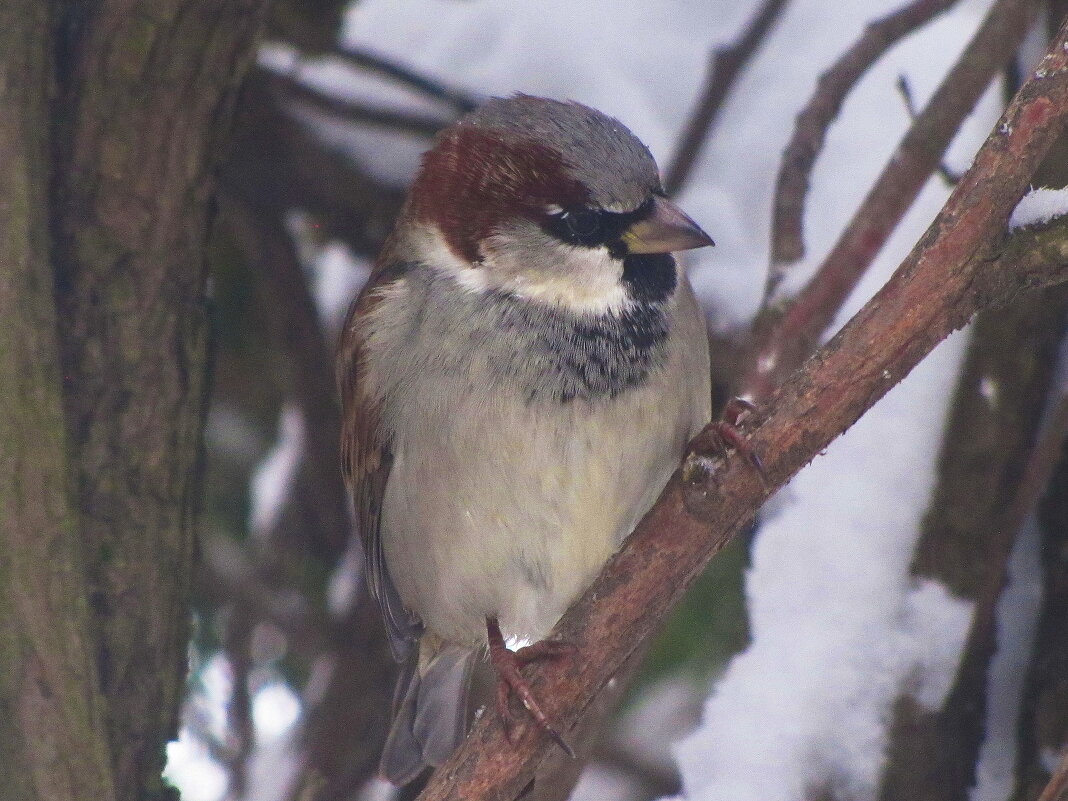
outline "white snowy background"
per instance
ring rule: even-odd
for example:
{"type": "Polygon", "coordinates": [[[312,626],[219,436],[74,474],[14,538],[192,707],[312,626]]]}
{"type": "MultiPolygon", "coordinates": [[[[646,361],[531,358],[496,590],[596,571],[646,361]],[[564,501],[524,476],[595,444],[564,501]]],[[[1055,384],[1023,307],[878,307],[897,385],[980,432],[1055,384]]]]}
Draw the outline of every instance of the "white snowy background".
{"type": "MultiPolygon", "coordinates": [[[[713,686],[696,731],[670,729],[672,688],[655,689],[631,719],[629,735],[656,758],[677,760],[688,801],[774,801],[803,798],[814,783],[830,779],[846,796],[861,800],[874,797],[891,703],[906,684],[936,706],[951,680],[971,610],[935,583],[913,584],[907,568],[932,483],[941,427],[967,337],[953,336],[772,501],[754,544],[746,588],[753,641],[713,686]]],[[[489,0],[362,0],[346,18],[342,42],[373,50],[445,82],[482,94],[531,93],[579,100],[624,120],[665,166],[697,94],[713,47],[733,40],[753,12],[753,0],[645,0],[641,3],[489,0]]],[[[734,90],[679,203],[715,237],[717,248],[696,252],[688,261],[691,276],[714,325],[725,329],[744,323],[756,310],[766,273],[772,187],[793,120],[823,70],[857,38],[866,22],[901,6],[901,0],[827,3],[822,0],[794,0],[734,90]]],[[[894,49],[859,83],[832,129],[814,175],[805,226],[809,255],[802,272],[818,264],[905,132],[909,117],[894,83],[905,74],[920,105],[938,84],[984,15],[989,0],[969,0],[894,49]]],[[[1005,799],[1011,772],[1012,657],[1026,652],[1027,619],[1037,603],[1036,585],[1014,582],[1008,601],[1017,611],[1007,654],[995,667],[994,725],[984,755],[975,801],[1005,799]]],[[[260,752],[252,776],[256,799],[275,799],[299,705],[283,684],[266,680],[253,708],[260,752]]],[[[418,163],[419,149],[410,139],[324,128],[320,130],[378,175],[406,183],[418,163]]],[[[949,190],[933,179],[849,303],[842,323],[883,283],[933,217],[949,190]]],[[[225,791],[225,776],[186,731],[172,747],[170,773],[188,801],[214,801],[225,791]]],[[[325,318],[336,319],[366,271],[335,246],[318,255],[316,295],[325,318]]],[[[413,100],[328,62],[300,65],[302,78],[340,93],[411,107],[413,100]]],[[[997,94],[989,92],[954,144],[947,162],[962,169],[999,114],[997,94]]],[[[202,672],[204,713],[221,724],[228,669],[222,659],[202,672]]],[[[625,799],[626,785],[605,770],[587,774],[575,798],[625,799]]],[[[269,509],[287,458],[282,447],[261,472],[259,510],[269,509]]],[[[267,47],[263,61],[282,70],[295,66],[284,49],[267,47]]],[[[1013,570],[1028,576],[1034,543],[1014,556],[1013,570]]]]}

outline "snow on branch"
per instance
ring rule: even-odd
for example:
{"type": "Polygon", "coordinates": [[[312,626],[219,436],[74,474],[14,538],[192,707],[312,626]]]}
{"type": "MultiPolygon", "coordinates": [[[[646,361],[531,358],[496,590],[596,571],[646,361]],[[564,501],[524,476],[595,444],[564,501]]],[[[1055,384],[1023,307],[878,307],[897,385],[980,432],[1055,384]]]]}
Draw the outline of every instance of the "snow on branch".
{"type": "Polygon", "coordinates": [[[1032,190],[1021,199],[1014,210],[1010,218],[1009,225],[1010,231],[1019,228],[1045,224],[1058,217],[1068,215],[1068,188],[1054,189],[1042,188],[1032,190]]]}

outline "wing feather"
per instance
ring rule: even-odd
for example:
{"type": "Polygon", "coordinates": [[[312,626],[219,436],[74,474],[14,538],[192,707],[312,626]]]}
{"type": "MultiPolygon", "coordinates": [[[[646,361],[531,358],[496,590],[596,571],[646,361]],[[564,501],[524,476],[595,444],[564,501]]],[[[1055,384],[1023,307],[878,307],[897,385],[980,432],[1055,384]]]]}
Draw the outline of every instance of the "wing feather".
{"type": "Polygon", "coordinates": [[[371,396],[367,379],[366,338],[361,323],[381,299],[381,290],[404,275],[400,267],[378,271],[350,306],[340,338],[337,355],[337,378],[342,405],[341,458],[344,476],[353,500],[357,526],[364,546],[369,588],[379,604],[385,623],[394,657],[399,661],[406,659],[418,640],[422,623],[417,616],[405,608],[390,576],[384,556],[381,533],[381,508],[392,461],[389,437],[382,425],[381,402],[371,396]]]}

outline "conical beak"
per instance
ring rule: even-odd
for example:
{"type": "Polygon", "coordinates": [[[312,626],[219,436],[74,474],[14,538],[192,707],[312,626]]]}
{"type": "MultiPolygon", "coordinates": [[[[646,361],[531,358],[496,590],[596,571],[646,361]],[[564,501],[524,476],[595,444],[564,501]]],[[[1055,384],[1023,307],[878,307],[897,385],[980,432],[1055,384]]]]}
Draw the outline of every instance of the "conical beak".
{"type": "Polygon", "coordinates": [[[714,245],[713,240],[687,215],[671,202],[657,195],[653,200],[651,213],[630,226],[622,237],[630,253],[666,253],[714,245]]]}

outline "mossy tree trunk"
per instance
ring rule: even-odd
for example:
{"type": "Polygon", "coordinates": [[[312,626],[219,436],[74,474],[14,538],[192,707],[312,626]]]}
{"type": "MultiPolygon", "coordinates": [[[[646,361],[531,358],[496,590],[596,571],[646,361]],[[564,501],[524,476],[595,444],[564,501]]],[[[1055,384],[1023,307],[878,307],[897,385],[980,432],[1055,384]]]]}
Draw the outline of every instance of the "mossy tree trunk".
{"type": "Polygon", "coordinates": [[[195,548],[193,524],[207,383],[207,340],[205,244],[211,214],[212,182],[239,82],[251,58],[267,0],[0,0],[0,360],[0,799],[127,801],[167,796],[160,778],[166,743],[174,734],[185,673],[188,601],[195,548]]]}

